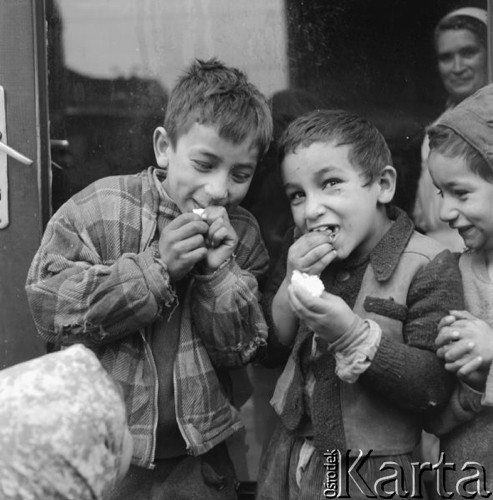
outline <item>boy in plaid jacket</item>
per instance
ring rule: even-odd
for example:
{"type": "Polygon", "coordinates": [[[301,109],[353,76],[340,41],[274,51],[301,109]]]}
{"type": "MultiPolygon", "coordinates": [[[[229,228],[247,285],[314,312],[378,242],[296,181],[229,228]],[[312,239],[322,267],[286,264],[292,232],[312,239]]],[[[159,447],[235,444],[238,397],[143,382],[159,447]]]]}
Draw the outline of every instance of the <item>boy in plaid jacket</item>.
{"type": "Polygon", "coordinates": [[[266,340],[267,329],[258,300],[257,279],[267,270],[268,258],[255,218],[239,206],[247,192],[258,161],[271,140],[272,120],[265,98],[240,71],[214,60],[194,62],[171,92],[164,124],[155,130],[153,140],[157,165],[136,175],[110,177],[95,182],[65,203],[50,221],[28,275],[26,289],[37,330],[44,339],[62,346],[81,342],[94,350],[107,370],[123,390],[134,447],[133,466],[115,499],[147,498],[152,494],[177,498],[175,489],[187,498],[234,498],[235,472],[223,441],[242,426],[237,412],[224,393],[216,369],[238,367],[250,361],[266,340]]]}

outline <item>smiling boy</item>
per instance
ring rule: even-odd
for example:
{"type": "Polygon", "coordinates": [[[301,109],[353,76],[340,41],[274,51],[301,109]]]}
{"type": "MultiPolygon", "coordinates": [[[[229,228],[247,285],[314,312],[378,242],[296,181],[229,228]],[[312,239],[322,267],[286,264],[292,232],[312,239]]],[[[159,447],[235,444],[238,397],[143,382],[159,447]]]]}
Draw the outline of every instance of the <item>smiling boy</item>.
{"type": "MultiPolygon", "coordinates": [[[[380,493],[382,468],[388,459],[400,465],[405,475],[404,489],[411,489],[411,454],[420,441],[423,418],[446,402],[451,390],[451,380],[435,355],[436,328],[443,312],[463,301],[459,272],[452,254],[433,240],[414,231],[412,223],[403,211],[390,206],[395,190],[396,173],[385,140],[375,127],[363,118],[348,112],[320,110],[300,117],[289,126],[281,141],[281,170],[286,193],[290,201],[295,227],[270,286],[271,312],[270,350],[289,348],[290,355],[271,402],[281,421],[261,461],[258,499],[324,498],[324,453],[334,449],[341,452],[342,473],[353,464],[358,450],[372,455],[357,471],[372,491],[362,491],[354,484],[348,485],[351,498],[380,493]],[[291,280],[294,270],[321,277],[326,290],[316,298],[291,280]]],[[[393,493],[394,483],[386,481],[386,494],[393,493]]]]}
{"type": "Polygon", "coordinates": [[[214,60],[194,62],[171,92],[164,123],[154,132],[154,147],[157,165],[135,176],[110,177],[96,182],[69,200],[51,219],[27,277],[27,292],[34,319],[41,337],[62,346],[80,342],[92,348],[113,378],[122,386],[134,445],[133,466],[114,498],[122,499],[175,498],[205,499],[236,498],[234,469],[223,441],[242,426],[237,412],[225,394],[215,368],[239,367],[253,359],[259,347],[266,343],[267,328],[258,300],[257,280],[267,269],[268,257],[255,219],[239,205],[247,192],[258,161],[271,141],[272,119],[265,98],[240,71],[214,60]]]}
{"type": "Polygon", "coordinates": [[[430,145],[429,167],[431,176],[440,196],[440,218],[460,234],[467,249],[458,258],[464,287],[466,311],[453,310],[441,320],[437,340],[438,354],[445,362],[446,369],[458,375],[458,382],[448,406],[434,423],[432,430],[441,437],[441,447],[449,463],[458,464],[448,474],[449,482],[443,485],[446,491],[453,491],[457,484],[460,496],[472,498],[476,493],[489,496],[493,490],[493,247],[493,142],[491,126],[493,119],[493,85],[489,84],[443,115],[434,126],[429,129],[430,145]],[[463,481],[472,474],[460,467],[466,462],[477,463],[486,473],[485,485],[481,485],[477,480],[463,481]],[[483,487],[490,492],[485,495],[483,487]]]}

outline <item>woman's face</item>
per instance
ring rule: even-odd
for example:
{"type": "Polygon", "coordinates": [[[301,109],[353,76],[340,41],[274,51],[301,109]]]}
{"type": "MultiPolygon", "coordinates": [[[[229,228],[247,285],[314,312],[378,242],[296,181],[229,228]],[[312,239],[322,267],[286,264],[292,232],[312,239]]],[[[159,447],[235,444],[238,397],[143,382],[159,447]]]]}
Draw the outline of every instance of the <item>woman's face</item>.
{"type": "Polygon", "coordinates": [[[475,34],[465,29],[451,30],[442,31],[438,36],[436,44],[438,67],[444,86],[451,100],[456,104],[471,95],[487,83],[487,65],[486,48],[480,43],[475,34]]]}

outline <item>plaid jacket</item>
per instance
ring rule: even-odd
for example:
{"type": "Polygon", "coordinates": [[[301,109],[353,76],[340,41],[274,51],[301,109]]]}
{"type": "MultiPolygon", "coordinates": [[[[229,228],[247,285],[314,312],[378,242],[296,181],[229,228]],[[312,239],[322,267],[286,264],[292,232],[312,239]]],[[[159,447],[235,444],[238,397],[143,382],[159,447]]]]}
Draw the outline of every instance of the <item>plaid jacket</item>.
{"type": "Polygon", "coordinates": [[[157,416],[157,371],[150,343],[151,326],[171,307],[173,315],[179,314],[179,347],[174,363],[173,378],[177,422],[191,455],[204,453],[239,429],[242,425],[237,412],[223,394],[213,366],[231,367],[239,366],[251,360],[267,337],[267,327],[258,302],[257,278],[267,270],[268,258],[256,221],[246,210],[239,208],[230,211],[230,220],[240,239],[234,258],[228,265],[211,275],[193,276],[184,299],[178,303],[165,266],[156,253],[159,225],[167,224],[181,212],[158,188],[164,172],[151,168],[137,175],[109,177],[94,183],[70,199],[50,220],[27,277],[26,289],[30,306],[38,332],[45,340],[62,345],[83,343],[95,351],[104,366],[123,390],[129,423],[134,439],[134,464],[151,468],[155,451],[157,416]]]}

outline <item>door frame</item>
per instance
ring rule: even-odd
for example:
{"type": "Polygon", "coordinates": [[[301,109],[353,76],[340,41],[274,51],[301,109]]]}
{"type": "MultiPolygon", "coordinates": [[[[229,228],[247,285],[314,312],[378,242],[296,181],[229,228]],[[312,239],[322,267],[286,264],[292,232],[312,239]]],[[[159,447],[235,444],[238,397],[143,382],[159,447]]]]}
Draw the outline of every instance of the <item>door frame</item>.
{"type": "Polygon", "coordinates": [[[42,233],[50,214],[50,168],[48,99],[47,92],[47,45],[44,0],[0,0],[0,85],[4,88],[7,144],[33,161],[29,167],[11,157],[7,157],[9,224],[0,233],[0,369],[46,353],[45,344],[37,334],[28,305],[24,286],[29,266],[40,243],[42,233]]]}

